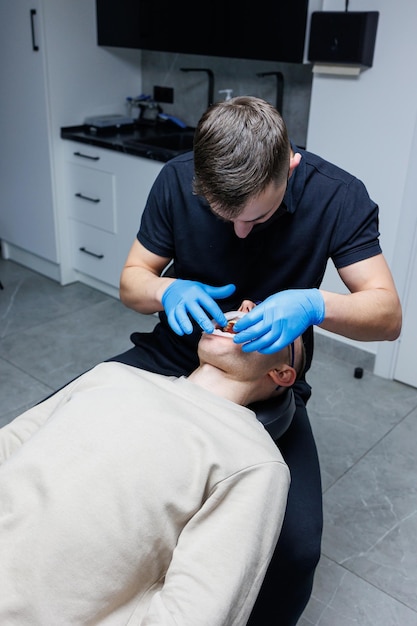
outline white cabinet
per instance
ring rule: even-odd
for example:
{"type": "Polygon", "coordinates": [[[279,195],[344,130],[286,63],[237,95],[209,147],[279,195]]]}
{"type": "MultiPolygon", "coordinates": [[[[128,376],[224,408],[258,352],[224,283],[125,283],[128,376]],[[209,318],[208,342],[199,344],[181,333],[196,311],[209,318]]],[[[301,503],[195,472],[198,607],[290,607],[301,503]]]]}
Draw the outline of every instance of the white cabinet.
{"type": "Polygon", "coordinates": [[[3,256],[19,262],[64,284],[76,280],[69,258],[67,223],[64,194],[65,178],[60,131],[61,127],[82,123],[86,116],[98,114],[125,113],[125,96],[141,92],[140,51],[120,50],[110,53],[97,45],[95,0],[0,0],[0,33],[1,49],[0,78],[2,91],[0,101],[0,132],[2,153],[0,168],[0,235],[3,256]]]}
{"type": "Polygon", "coordinates": [[[77,142],[63,140],[65,151],[65,183],[66,209],[70,239],[70,259],[79,280],[113,295],[117,293],[121,271],[140,224],[140,220],[150,188],[162,167],[163,163],[108,150],[77,142]]]}
{"type": "Polygon", "coordinates": [[[42,9],[39,0],[1,0],[0,38],[2,45],[2,61],[0,65],[0,79],[2,87],[0,110],[0,130],[2,154],[0,172],[0,237],[3,241],[54,263],[58,261],[53,204],[51,160],[51,152],[49,142],[49,127],[47,115],[47,99],[44,38],[42,28],[42,9]]]}

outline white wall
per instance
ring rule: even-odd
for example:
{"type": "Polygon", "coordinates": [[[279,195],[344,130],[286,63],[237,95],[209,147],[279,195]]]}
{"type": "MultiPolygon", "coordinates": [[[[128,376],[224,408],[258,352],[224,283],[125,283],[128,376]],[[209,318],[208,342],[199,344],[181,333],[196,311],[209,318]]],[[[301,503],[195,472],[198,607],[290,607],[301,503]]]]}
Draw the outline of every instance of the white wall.
{"type": "MultiPolygon", "coordinates": [[[[350,0],[349,11],[376,10],[380,12],[373,66],[356,77],[343,77],[331,75],[314,74],[307,140],[307,148],[346,169],[363,180],[371,196],[380,205],[380,227],[383,252],[392,270],[402,300],[406,298],[407,274],[412,252],[412,241],[405,242],[410,250],[404,251],[404,240],[399,226],[405,221],[414,232],[417,213],[403,198],[409,177],[417,176],[410,171],[408,165],[413,146],[413,133],[417,118],[417,86],[414,71],[417,64],[417,0],[350,0]]],[[[341,340],[376,354],[376,369],[380,374],[389,376],[396,348],[395,344],[361,343],[340,338],[341,340]]],[[[345,293],[345,289],[333,267],[329,267],[322,288],[345,293]]],[[[340,11],[345,9],[345,0],[323,0],[323,10],[340,11]]]]}
{"type": "Polygon", "coordinates": [[[81,124],[86,116],[121,112],[126,115],[125,97],[141,92],[141,51],[135,50],[105,48],[97,46],[95,0],[42,0],[44,7],[44,26],[51,106],[51,117],[52,127],[58,129],[62,126],[81,124]]]}

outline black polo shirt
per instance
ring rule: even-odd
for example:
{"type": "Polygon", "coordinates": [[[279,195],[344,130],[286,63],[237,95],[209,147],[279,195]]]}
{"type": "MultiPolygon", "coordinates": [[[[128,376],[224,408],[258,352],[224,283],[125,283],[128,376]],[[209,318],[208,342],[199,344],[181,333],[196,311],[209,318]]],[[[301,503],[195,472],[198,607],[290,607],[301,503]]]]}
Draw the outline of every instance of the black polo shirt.
{"type": "MultiPolygon", "coordinates": [[[[137,236],[141,244],[154,254],[174,259],[175,275],[179,278],[199,281],[216,286],[234,283],[237,291],[229,298],[217,302],[224,311],[234,309],[246,298],[259,302],[274,293],[287,289],[320,287],[329,258],[338,269],[379,254],[378,207],[370,198],[362,181],[318,156],[293,146],[294,151],[302,155],[301,161],[289,180],[283,204],[269,220],[256,226],[244,240],[235,235],[232,223],[226,223],[213,214],[204,199],[193,194],[192,181],[194,173],[192,152],[182,155],[165,164],[151,189],[137,236]]],[[[138,366],[172,375],[187,374],[197,365],[196,348],[200,332],[197,328],[193,335],[181,338],[173,334],[162,312],[161,322],[150,337],[143,338],[143,334],[136,333],[131,337],[136,346],[146,348],[147,354],[138,366]]],[[[309,364],[312,356],[311,332],[307,342],[309,364]]]]}

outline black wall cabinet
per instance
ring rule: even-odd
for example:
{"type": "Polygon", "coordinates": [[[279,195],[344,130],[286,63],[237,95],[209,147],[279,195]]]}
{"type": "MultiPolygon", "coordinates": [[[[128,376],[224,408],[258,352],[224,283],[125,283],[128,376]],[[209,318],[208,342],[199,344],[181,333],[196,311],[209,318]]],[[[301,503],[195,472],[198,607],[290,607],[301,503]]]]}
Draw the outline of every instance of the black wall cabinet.
{"type": "Polygon", "coordinates": [[[194,54],[275,61],[293,63],[301,63],[303,59],[308,10],[308,0],[223,0],[212,0],[204,2],[179,0],[96,0],[97,16],[97,40],[99,45],[194,54]]]}

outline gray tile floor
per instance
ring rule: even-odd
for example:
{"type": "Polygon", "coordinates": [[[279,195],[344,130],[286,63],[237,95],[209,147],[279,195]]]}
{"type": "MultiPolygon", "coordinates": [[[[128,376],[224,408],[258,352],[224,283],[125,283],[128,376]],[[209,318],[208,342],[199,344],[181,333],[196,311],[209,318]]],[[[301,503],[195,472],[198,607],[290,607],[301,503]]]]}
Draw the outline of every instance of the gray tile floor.
{"type": "MultiPolygon", "coordinates": [[[[313,390],[309,411],[321,459],[325,518],[322,558],[318,568],[312,597],[299,626],[417,626],[417,390],[399,383],[382,379],[371,374],[370,355],[321,336],[316,337],[317,345],[314,365],[308,377],[313,390]],[[354,378],[353,369],[359,365],[365,367],[363,379],[354,378]]],[[[156,317],[138,315],[127,309],[117,300],[79,283],[64,287],[10,261],[0,259],[0,280],[4,287],[0,294],[0,425],[4,425],[27,408],[95,364],[130,347],[129,336],[133,330],[150,330],[156,322],[156,317]]]]}

